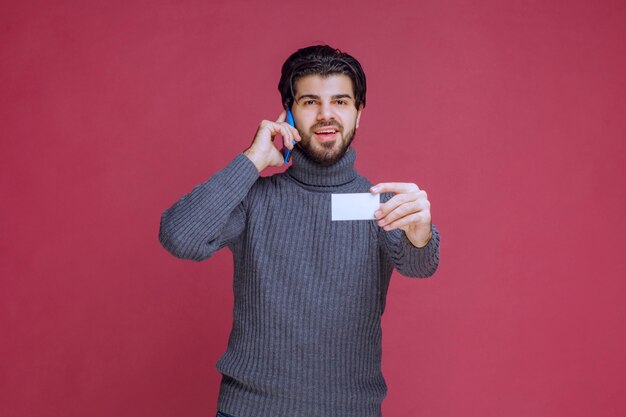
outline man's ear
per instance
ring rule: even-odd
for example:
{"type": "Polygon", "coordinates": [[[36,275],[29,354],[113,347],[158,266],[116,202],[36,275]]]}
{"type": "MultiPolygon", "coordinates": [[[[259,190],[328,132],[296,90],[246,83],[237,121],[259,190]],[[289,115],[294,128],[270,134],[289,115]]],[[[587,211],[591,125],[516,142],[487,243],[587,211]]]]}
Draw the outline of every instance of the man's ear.
{"type": "Polygon", "coordinates": [[[361,114],[364,108],[365,107],[361,104],[359,107],[359,109],[357,111],[356,123],[355,128],[358,128],[359,126],[359,125],[361,114]]]}

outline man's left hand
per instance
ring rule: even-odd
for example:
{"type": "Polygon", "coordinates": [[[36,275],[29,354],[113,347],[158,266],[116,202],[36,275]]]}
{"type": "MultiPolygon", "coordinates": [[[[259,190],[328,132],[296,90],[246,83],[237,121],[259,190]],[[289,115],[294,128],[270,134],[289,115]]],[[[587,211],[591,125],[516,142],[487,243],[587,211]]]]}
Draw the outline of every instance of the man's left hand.
{"type": "Polygon", "coordinates": [[[379,209],[375,214],[378,225],[387,231],[398,229],[403,230],[413,245],[419,248],[426,246],[432,236],[431,222],[430,203],[427,198],[427,193],[419,188],[415,183],[381,183],[372,187],[370,190],[373,194],[378,194],[388,192],[396,194],[390,200],[382,204],[379,209]]]}

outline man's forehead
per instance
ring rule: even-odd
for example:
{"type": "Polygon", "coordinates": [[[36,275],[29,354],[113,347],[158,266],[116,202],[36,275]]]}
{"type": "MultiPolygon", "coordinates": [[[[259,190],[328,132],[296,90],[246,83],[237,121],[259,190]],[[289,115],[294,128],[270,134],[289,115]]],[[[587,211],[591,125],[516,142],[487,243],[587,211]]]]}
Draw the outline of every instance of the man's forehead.
{"type": "Polygon", "coordinates": [[[324,96],[347,95],[353,98],[354,96],[352,81],[349,76],[342,74],[334,74],[323,76],[316,74],[304,76],[296,80],[294,87],[295,96],[309,95],[324,96]]]}

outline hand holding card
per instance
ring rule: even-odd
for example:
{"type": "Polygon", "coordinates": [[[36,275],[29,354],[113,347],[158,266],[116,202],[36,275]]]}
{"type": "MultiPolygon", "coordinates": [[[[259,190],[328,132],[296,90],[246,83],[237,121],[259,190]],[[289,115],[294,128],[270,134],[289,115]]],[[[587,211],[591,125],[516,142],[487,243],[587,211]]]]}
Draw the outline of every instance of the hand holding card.
{"type": "Polygon", "coordinates": [[[380,205],[380,209],[376,211],[375,216],[380,227],[387,231],[393,230],[398,228],[403,230],[413,245],[417,247],[421,247],[426,246],[432,236],[430,205],[426,192],[413,183],[380,183],[370,189],[372,193],[377,193],[390,192],[396,194],[390,200],[385,203],[380,205]]]}

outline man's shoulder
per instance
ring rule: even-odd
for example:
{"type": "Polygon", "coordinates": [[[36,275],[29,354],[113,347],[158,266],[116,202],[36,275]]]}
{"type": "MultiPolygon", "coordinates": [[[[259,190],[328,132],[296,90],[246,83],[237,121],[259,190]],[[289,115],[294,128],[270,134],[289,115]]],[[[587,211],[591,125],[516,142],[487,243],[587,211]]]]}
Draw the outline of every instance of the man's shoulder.
{"type": "Polygon", "coordinates": [[[284,183],[286,179],[286,175],[285,172],[280,172],[265,176],[259,176],[252,186],[250,190],[255,192],[262,191],[266,192],[274,188],[278,185],[284,183]]]}
{"type": "Polygon", "coordinates": [[[367,178],[358,172],[357,171],[357,175],[354,181],[355,181],[355,185],[360,189],[362,189],[363,190],[359,192],[367,192],[374,184],[367,178]]]}
{"type": "Polygon", "coordinates": [[[371,186],[373,185],[368,178],[363,175],[357,171],[357,180],[362,181],[360,182],[365,183],[371,186]]]}

